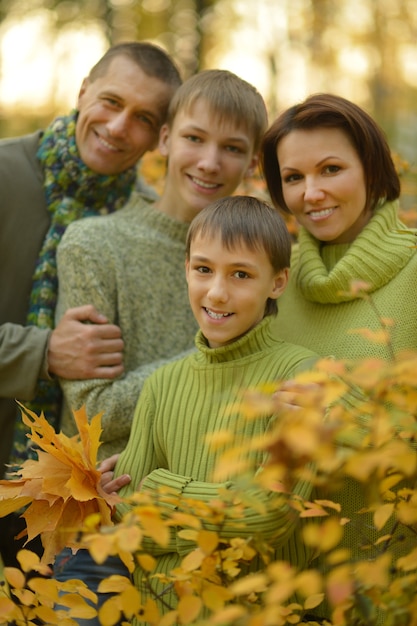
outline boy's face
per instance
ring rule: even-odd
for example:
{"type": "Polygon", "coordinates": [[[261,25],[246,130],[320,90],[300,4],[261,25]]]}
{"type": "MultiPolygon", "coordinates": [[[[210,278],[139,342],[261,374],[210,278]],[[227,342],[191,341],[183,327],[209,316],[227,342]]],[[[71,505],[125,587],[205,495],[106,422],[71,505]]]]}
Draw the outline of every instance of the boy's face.
{"type": "Polygon", "coordinates": [[[83,81],[78,100],[79,115],[76,126],[76,141],[81,158],[88,167],[97,173],[107,175],[119,174],[135,165],[145,152],[156,147],[161,125],[164,120],[165,107],[170,95],[169,87],[157,78],[148,76],[135,62],[123,54],[112,59],[105,75],[97,77],[93,82],[88,78],[83,81]]]}
{"type": "Polygon", "coordinates": [[[186,262],[186,273],[190,302],[193,313],[210,347],[215,348],[229,344],[245,334],[263,319],[266,302],[268,298],[276,299],[285,289],[288,279],[288,269],[277,272],[273,269],[265,250],[252,250],[243,244],[236,245],[232,250],[228,250],[222,243],[220,235],[213,237],[202,237],[199,233],[191,244],[189,258],[186,262]]]}
{"type": "Polygon", "coordinates": [[[253,139],[239,122],[225,121],[220,124],[204,100],[197,100],[190,111],[179,111],[169,129],[165,124],[161,130],[159,148],[161,153],[168,158],[168,168],[162,202],[173,216],[183,221],[190,222],[200,210],[212,201],[233,194],[245,176],[251,173],[257,164],[257,158],[253,152],[253,139]]]}

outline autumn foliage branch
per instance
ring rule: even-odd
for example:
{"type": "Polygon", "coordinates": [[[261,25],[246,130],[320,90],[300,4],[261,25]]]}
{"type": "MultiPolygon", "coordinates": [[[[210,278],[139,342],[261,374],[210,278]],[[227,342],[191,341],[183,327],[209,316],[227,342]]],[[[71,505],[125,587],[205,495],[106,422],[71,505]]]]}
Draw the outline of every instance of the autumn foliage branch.
{"type": "MultiPolygon", "coordinates": [[[[104,626],[137,617],[154,626],[178,624],[244,626],[276,626],[299,623],[305,615],[322,611],[326,597],[333,626],[379,626],[381,611],[385,612],[384,626],[417,626],[417,452],[417,353],[398,354],[391,362],[370,358],[355,362],[325,359],[318,362],[313,371],[298,375],[297,381],[313,385],[299,410],[281,411],[268,433],[243,445],[235,446],[232,432],[217,432],[206,445],[225,448],[212,480],[219,481],[225,476],[236,475],[236,490],[218,493],[218,498],[210,503],[184,499],[166,489],[154,496],[138,491],[129,502],[129,512],[115,525],[110,518],[117,499],[102,492],[96,457],[100,441],[100,415],[88,420],[84,411],[74,413],[80,435],[71,439],[54,432],[42,417],[24,411],[23,418],[32,431],[32,440],[39,448],[39,461],[27,461],[13,478],[0,484],[0,515],[23,508],[30,538],[39,532],[45,545],[47,563],[64,544],[87,548],[98,563],[118,553],[131,572],[138,563],[144,573],[145,599],[126,577],[115,576],[102,581],[100,591],[114,593],[97,612],[104,626]],[[268,450],[271,459],[256,476],[257,487],[277,494],[271,505],[285,501],[298,519],[304,549],[310,556],[307,568],[300,569],[285,560],[273,560],[271,547],[261,536],[224,538],[222,528],[228,516],[244,525],[247,508],[257,506],[249,462],[253,450],[268,450]],[[178,568],[163,578],[156,576],[151,544],[166,546],[173,528],[190,545],[178,568]],[[348,515],[336,494],[347,482],[363,493],[361,504],[348,515]],[[291,485],[300,480],[310,481],[314,489],[308,501],[291,495],[291,485]],[[174,589],[178,601],[174,607],[167,602],[162,616],[155,599],[164,600],[162,589],[174,589]],[[346,532],[353,527],[363,558],[354,555],[345,541],[346,532]],[[248,572],[252,564],[259,563],[255,571],[248,572]]],[[[46,577],[47,567],[29,551],[21,551],[20,569],[5,568],[5,583],[0,601],[0,622],[26,626],[40,619],[46,624],[75,624],[75,619],[95,615],[96,596],[79,581],[59,583],[46,577]],[[28,577],[33,570],[41,575],[28,577]]],[[[255,419],[275,412],[274,384],[246,391],[240,404],[242,419],[255,419]]],[[[382,332],[357,329],[368,341],[389,341],[390,322],[383,319],[382,332]]]]}

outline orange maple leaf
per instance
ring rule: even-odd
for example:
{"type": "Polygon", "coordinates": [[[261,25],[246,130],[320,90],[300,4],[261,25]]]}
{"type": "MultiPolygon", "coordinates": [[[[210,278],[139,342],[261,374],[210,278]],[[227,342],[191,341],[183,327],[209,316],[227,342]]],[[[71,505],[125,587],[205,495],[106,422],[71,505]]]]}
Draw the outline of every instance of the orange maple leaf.
{"type": "Polygon", "coordinates": [[[101,474],[97,467],[97,453],[100,445],[101,425],[101,414],[96,415],[88,422],[85,407],[73,412],[78,431],[77,435],[70,437],[55,431],[42,414],[38,416],[19,403],[22,410],[22,421],[31,429],[30,440],[40,448],[37,450],[38,460],[26,460],[19,469],[12,474],[10,480],[0,480],[0,517],[27,507],[22,515],[26,521],[28,541],[40,534],[44,549],[43,562],[53,563],[56,554],[64,547],[78,546],[76,539],[87,517],[98,512],[102,525],[112,525],[111,515],[114,507],[120,500],[119,496],[107,494],[100,485],[101,474]]]}

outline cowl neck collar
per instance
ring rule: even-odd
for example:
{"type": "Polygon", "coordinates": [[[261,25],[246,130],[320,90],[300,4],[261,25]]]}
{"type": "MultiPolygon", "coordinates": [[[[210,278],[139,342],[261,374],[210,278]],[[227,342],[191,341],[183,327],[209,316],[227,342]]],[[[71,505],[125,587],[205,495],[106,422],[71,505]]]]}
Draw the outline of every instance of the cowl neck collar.
{"type": "Polygon", "coordinates": [[[384,203],[376,209],[372,218],[352,244],[337,244],[324,246],[305,229],[301,227],[299,235],[298,256],[293,269],[297,287],[307,300],[320,303],[337,303],[349,301],[361,296],[352,290],[352,281],[361,281],[368,285],[367,293],[371,293],[386,284],[404,267],[415,253],[416,235],[412,232],[400,232],[408,229],[398,218],[398,201],[384,203]]]}

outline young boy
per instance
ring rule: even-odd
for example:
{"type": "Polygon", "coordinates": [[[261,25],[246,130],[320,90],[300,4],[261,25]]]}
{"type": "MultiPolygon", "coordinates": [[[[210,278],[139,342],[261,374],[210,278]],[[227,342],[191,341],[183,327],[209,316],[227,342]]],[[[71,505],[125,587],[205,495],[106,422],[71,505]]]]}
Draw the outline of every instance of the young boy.
{"type": "MultiPolygon", "coordinates": [[[[271,416],[255,420],[245,420],[237,413],[229,411],[242,390],[272,381],[292,378],[299,369],[307,369],[318,357],[304,348],[278,340],[271,335],[270,326],[277,312],[277,299],[287,286],[291,243],[285,223],[276,210],[252,197],[236,196],[211,203],[193,221],[188,232],[186,252],[186,274],[191,308],[200,328],[195,339],[197,351],[156,371],[145,383],[137,405],[129,441],[116,466],[116,474],[131,474],[132,482],[121,490],[120,495],[129,496],[137,487],[156,496],[159,486],[169,487],[184,497],[206,501],[219,497],[219,488],[234,489],[231,481],[221,484],[210,482],[217,455],[205,443],[206,435],[227,428],[244,440],[260,435],[267,429],[271,416]]],[[[229,518],[221,528],[215,528],[223,538],[261,536],[294,563],[303,559],[301,545],[297,543],[296,520],[286,505],[267,506],[272,496],[268,491],[254,490],[261,506],[248,510],[245,523],[229,518]]],[[[158,546],[153,554],[157,559],[156,573],[168,574],[177,567],[187,551],[187,542],[174,532],[167,547],[158,546]]],[[[177,599],[173,590],[168,590],[160,604],[161,613],[169,605],[175,608],[177,599]]],[[[294,488],[294,493],[308,498],[311,485],[301,480],[294,488]]],[[[145,602],[147,591],[141,582],[142,572],[138,567],[133,576],[145,602]]],[[[117,518],[129,509],[127,504],[118,505],[117,518]]],[[[264,460],[259,452],[253,462],[259,467],[264,460]]],[[[165,587],[155,583],[157,593],[165,587]]],[[[256,561],[254,568],[263,567],[256,561]]]]}
{"type": "MultiPolygon", "coordinates": [[[[121,452],[127,444],[137,399],[145,379],[157,368],[193,348],[197,325],[190,310],[184,273],[185,243],[189,223],[209,202],[233,193],[241,182],[257,165],[259,144],[267,126],[267,114],[264,101],[254,87],[230,72],[221,70],[208,70],[191,77],[177,90],[170,104],[167,121],[161,130],[159,146],[161,153],[167,157],[167,171],[164,191],[156,202],[150,203],[139,194],[132,197],[126,207],[110,216],[83,219],[68,228],[58,249],[58,268],[59,280],[58,319],[68,308],[91,303],[122,330],[125,374],[116,380],[95,379],[83,381],[61,380],[66,406],[62,418],[62,430],[68,435],[75,434],[75,425],[69,406],[77,410],[85,403],[89,417],[103,411],[101,458],[121,452]]],[[[83,579],[94,592],[101,580],[112,573],[126,573],[119,559],[110,558],[105,564],[97,565],[86,550],[80,550],[74,555],[65,549],[55,560],[54,575],[58,580],[83,579]]],[[[85,626],[99,625],[98,619],[78,621],[85,626]]]]}

